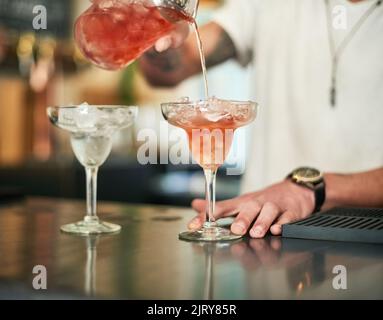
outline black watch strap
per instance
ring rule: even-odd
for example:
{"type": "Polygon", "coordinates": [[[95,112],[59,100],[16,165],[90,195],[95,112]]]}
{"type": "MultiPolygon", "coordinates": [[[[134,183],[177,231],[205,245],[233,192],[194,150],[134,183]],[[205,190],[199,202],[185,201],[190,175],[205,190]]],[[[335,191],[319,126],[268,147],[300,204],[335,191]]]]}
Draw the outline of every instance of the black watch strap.
{"type": "Polygon", "coordinates": [[[323,179],[322,181],[315,185],[313,189],[315,198],[315,204],[314,213],[320,211],[325,201],[326,196],[325,187],[325,183],[323,179]]]}

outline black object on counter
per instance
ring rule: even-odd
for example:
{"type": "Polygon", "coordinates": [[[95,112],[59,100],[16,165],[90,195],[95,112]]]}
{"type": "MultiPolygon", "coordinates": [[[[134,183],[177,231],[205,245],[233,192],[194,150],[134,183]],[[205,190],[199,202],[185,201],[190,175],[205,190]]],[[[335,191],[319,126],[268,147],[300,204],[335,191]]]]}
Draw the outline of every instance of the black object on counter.
{"type": "Polygon", "coordinates": [[[289,238],[311,239],[318,240],[348,241],[355,242],[378,243],[383,244],[383,209],[375,208],[336,208],[313,215],[303,220],[288,224],[282,226],[282,236],[289,238]]]}

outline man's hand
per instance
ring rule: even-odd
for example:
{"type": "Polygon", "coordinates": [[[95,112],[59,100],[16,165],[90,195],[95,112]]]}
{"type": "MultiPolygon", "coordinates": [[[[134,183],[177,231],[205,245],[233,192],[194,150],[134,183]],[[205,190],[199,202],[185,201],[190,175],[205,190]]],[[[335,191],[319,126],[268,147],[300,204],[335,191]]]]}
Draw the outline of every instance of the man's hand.
{"type": "MultiPolygon", "coordinates": [[[[221,201],[216,203],[215,219],[237,215],[231,227],[232,232],[239,235],[243,235],[249,230],[250,237],[257,238],[262,238],[270,228],[272,234],[277,235],[281,235],[281,227],[283,224],[302,219],[308,216],[313,212],[315,203],[314,193],[309,189],[295,184],[288,180],[286,180],[260,191],[243,195],[229,200],[221,201]]],[[[206,200],[197,199],[192,202],[192,207],[200,214],[189,223],[189,228],[193,230],[200,228],[205,220],[205,212],[206,200]]]]}
{"type": "MultiPolygon", "coordinates": [[[[201,63],[199,51],[195,37],[189,32],[190,27],[188,23],[183,21],[177,23],[175,29],[168,35],[158,40],[155,44],[154,49],[148,51],[139,58],[140,69],[145,78],[152,86],[161,87],[171,87],[176,85],[185,79],[201,72],[201,63]]],[[[234,44],[229,36],[217,23],[210,22],[199,29],[202,43],[203,41],[206,64],[208,68],[219,64],[229,59],[237,57],[234,44]]]]}

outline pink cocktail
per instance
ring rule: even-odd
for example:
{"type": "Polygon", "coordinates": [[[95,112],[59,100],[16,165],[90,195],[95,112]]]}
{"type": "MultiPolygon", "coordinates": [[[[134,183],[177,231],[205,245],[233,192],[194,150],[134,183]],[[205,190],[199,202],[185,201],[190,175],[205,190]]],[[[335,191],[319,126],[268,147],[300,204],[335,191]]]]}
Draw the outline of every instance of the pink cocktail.
{"type": "Polygon", "coordinates": [[[162,104],[162,112],[166,120],[171,124],[185,130],[188,135],[190,149],[196,162],[203,168],[206,179],[206,197],[207,201],[206,216],[206,221],[202,229],[197,231],[188,231],[180,234],[180,239],[195,241],[219,241],[234,240],[241,237],[233,234],[227,229],[218,227],[214,220],[215,192],[215,182],[217,170],[224,162],[230,150],[234,135],[236,129],[250,123],[256,118],[257,112],[257,104],[253,102],[227,101],[213,98],[205,101],[192,102],[188,101],[169,103],[162,104]]]}

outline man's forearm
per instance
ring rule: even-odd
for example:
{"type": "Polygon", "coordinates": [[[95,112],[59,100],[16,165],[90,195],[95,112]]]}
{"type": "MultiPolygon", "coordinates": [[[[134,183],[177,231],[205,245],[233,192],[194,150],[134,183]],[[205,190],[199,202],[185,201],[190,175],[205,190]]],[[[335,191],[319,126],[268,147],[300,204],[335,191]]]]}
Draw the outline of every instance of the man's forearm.
{"type": "Polygon", "coordinates": [[[189,76],[195,73],[191,68],[193,65],[188,57],[188,50],[184,47],[177,49],[170,49],[163,53],[159,53],[152,49],[144,54],[144,55],[139,61],[141,70],[147,80],[151,85],[156,86],[170,87],[176,85],[189,76]],[[189,64],[185,62],[189,59],[189,64]]]}
{"type": "Polygon", "coordinates": [[[376,207],[383,207],[383,168],[377,169],[365,172],[353,174],[345,174],[347,175],[329,173],[325,174],[326,190],[326,201],[323,208],[328,208],[336,206],[376,207]]]}
{"type": "MultiPolygon", "coordinates": [[[[189,37],[181,47],[177,49],[170,49],[162,53],[158,53],[153,49],[149,51],[139,60],[141,69],[148,82],[155,86],[173,86],[185,79],[201,72],[201,63],[195,35],[192,32],[189,37]]],[[[236,56],[234,44],[226,32],[218,25],[214,23],[209,23],[201,28],[200,33],[204,47],[204,51],[207,67],[212,67],[236,56]]]]}

